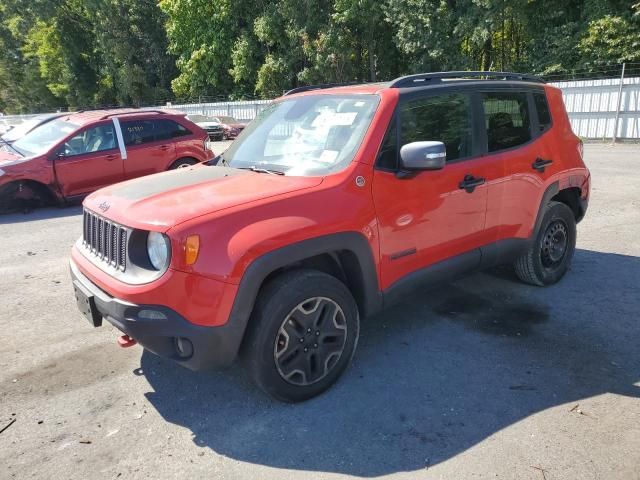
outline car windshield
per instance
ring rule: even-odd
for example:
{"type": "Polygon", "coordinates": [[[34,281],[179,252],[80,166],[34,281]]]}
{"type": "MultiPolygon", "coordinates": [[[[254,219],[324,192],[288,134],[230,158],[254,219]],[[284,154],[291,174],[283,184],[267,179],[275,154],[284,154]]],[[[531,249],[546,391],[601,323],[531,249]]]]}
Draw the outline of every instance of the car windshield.
{"type": "Polygon", "coordinates": [[[187,115],[187,118],[191,121],[195,123],[204,122],[216,122],[218,121],[214,118],[203,115],[195,114],[191,115],[187,115]]]}
{"type": "Polygon", "coordinates": [[[20,138],[25,135],[45,120],[48,117],[34,117],[18,125],[11,130],[9,132],[2,136],[2,139],[9,142],[12,142],[20,138]]]}
{"type": "Polygon", "coordinates": [[[379,97],[375,95],[331,95],[322,94],[286,99],[269,105],[251,122],[244,132],[224,153],[222,162],[230,167],[271,170],[293,176],[304,176],[323,175],[340,170],[351,162],[370,124],[379,102],[379,97]]]}
{"type": "Polygon", "coordinates": [[[240,123],[235,118],[228,116],[221,116],[217,117],[217,120],[222,123],[229,124],[240,123]]]}
{"type": "Polygon", "coordinates": [[[62,119],[57,119],[40,126],[36,128],[23,137],[13,143],[12,146],[16,151],[26,157],[34,156],[46,152],[64,138],[73,132],[78,129],[79,125],[73,123],[62,119]]]}

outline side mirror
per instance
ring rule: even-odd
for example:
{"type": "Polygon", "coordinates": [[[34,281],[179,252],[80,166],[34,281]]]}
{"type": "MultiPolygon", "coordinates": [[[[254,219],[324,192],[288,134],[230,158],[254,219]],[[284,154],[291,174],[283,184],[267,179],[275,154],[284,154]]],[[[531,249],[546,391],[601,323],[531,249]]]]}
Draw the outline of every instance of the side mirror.
{"type": "Polygon", "coordinates": [[[414,142],[404,145],[400,150],[400,169],[404,171],[412,172],[424,170],[438,170],[444,168],[446,161],[446,148],[444,143],[436,141],[424,141],[420,142],[414,142]]]}

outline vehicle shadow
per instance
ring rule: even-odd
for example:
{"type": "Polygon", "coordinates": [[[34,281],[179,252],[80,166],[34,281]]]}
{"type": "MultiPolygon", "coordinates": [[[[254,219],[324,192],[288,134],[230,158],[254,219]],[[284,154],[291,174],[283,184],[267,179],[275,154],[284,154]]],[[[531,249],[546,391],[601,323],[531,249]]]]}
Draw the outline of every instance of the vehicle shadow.
{"type": "Polygon", "coordinates": [[[153,390],[146,395],[149,401],[168,422],[190,428],[195,444],[236,460],[272,467],[373,477],[397,472],[411,472],[445,461],[505,428],[543,410],[608,392],[640,399],[640,364],[636,350],[640,337],[640,328],[635,321],[640,305],[637,287],[640,276],[640,258],[578,249],[571,272],[560,284],[544,289],[517,284],[505,270],[482,273],[409,300],[366,321],[354,363],[340,382],[325,394],[304,404],[290,405],[273,402],[252,386],[239,367],[220,373],[194,373],[145,352],[141,360],[142,370],[153,390]]]}
{"type": "Polygon", "coordinates": [[[0,213],[0,225],[7,224],[13,224],[52,219],[68,217],[82,214],[82,207],[79,205],[73,205],[71,206],[58,208],[56,207],[44,207],[24,212],[0,213]]]}

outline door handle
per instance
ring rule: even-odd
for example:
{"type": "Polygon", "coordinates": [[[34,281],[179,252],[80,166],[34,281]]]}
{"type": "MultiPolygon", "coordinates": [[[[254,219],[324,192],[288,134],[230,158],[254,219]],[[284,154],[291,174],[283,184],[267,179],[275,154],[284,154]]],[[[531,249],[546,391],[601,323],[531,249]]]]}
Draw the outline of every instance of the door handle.
{"type": "Polygon", "coordinates": [[[466,174],[462,182],[459,183],[459,188],[464,190],[468,193],[472,193],[475,189],[477,187],[485,183],[485,178],[477,177],[472,176],[474,175],[466,174]]]}
{"type": "Polygon", "coordinates": [[[112,161],[116,159],[118,155],[112,154],[106,156],[107,161],[112,161]]]}
{"type": "Polygon", "coordinates": [[[170,146],[168,145],[163,145],[158,148],[161,148],[159,149],[164,151],[169,150],[170,146]]]}
{"type": "Polygon", "coordinates": [[[532,163],[531,167],[540,173],[544,172],[546,167],[552,164],[554,162],[551,160],[546,160],[541,158],[538,158],[532,163]]]}

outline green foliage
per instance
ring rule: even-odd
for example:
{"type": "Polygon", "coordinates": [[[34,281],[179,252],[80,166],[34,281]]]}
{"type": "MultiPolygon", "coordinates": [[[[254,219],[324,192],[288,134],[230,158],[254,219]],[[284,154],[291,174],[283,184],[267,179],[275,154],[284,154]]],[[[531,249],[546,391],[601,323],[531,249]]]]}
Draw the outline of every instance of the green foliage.
{"type": "Polygon", "coordinates": [[[622,17],[606,15],[605,17],[590,22],[586,32],[579,42],[579,49],[583,56],[585,65],[589,67],[614,63],[633,62],[640,62],[640,20],[635,20],[622,17]]]}
{"type": "Polygon", "coordinates": [[[116,104],[140,104],[171,96],[170,85],[177,72],[174,58],[167,54],[166,18],[153,0],[0,0],[0,109],[14,112],[51,110],[56,108],[116,104]]]}
{"type": "Polygon", "coordinates": [[[0,0],[0,111],[50,110],[57,107],[117,104],[150,104],[173,96],[186,100],[210,95],[237,98],[255,95],[270,98],[303,83],[383,81],[407,73],[443,70],[512,70],[545,74],[568,73],[582,68],[596,72],[609,64],[640,61],[640,2],[623,0],[175,0],[0,0]]]}

